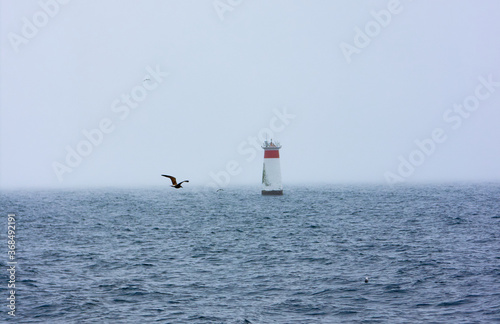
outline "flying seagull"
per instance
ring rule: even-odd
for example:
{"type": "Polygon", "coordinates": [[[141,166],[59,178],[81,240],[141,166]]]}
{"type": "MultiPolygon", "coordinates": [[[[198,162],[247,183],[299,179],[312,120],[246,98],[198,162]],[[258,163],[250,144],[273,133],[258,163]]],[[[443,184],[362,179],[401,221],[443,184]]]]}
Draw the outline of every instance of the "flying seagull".
{"type": "Polygon", "coordinates": [[[163,175],[162,173],[162,176],[169,178],[172,182],[171,188],[172,187],[173,187],[177,189],[180,188],[184,188],[180,185],[185,182],[189,182],[189,180],[185,180],[179,183],[177,183],[177,181],[175,177],[168,175],[163,175]]]}

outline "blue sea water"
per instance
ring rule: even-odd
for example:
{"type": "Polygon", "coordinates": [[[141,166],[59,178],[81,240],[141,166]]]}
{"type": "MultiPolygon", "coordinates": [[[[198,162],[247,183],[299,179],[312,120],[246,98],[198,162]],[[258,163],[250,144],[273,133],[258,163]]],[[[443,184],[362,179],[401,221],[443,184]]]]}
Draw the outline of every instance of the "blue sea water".
{"type": "Polygon", "coordinates": [[[218,192],[204,192],[189,188],[39,190],[2,191],[0,195],[0,251],[0,320],[24,323],[375,323],[485,323],[500,322],[500,184],[454,184],[453,185],[355,186],[286,187],[284,196],[261,196],[258,187],[229,188],[218,192]],[[16,317],[8,316],[7,213],[16,213],[16,317]]]}

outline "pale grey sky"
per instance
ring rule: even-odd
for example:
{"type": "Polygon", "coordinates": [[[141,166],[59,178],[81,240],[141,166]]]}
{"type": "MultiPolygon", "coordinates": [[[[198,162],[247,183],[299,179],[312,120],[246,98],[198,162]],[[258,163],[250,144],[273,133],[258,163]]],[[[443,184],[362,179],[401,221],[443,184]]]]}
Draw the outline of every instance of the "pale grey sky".
{"type": "Polygon", "coordinates": [[[310,183],[460,181],[500,181],[500,36],[500,2],[493,0],[476,1],[454,0],[439,1],[383,0],[359,1],[179,0],[173,1],[73,0],[52,0],[30,1],[1,0],[0,119],[0,187],[144,186],[166,184],[162,172],[191,180],[190,185],[260,184],[263,152],[252,145],[270,129],[281,143],[281,166],[284,185],[306,181],[310,183]]]}

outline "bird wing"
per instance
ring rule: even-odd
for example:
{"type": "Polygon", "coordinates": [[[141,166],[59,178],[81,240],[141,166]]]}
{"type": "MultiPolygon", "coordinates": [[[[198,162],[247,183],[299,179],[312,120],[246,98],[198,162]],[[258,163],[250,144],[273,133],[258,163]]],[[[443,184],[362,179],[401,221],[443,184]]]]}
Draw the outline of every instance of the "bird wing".
{"type": "Polygon", "coordinates": [[[177,185],[177,182],[175,177],[168,175],[163,175],[163,174],[161,175],[168,178],[172,181],[172,185],[177,185]]]}
{"type": "Polygon", "coordinates": [[[180,181],[179,185],[185,182],[189,182],[189,180],[185,180],[181,182],[180,181]]]}

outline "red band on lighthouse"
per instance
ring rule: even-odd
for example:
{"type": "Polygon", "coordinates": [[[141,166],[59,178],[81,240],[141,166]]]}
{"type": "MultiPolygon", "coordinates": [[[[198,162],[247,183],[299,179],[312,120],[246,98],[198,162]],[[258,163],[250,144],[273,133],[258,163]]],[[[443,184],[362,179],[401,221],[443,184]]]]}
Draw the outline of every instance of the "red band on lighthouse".
{"type": "Polygon", "coordinates": [[[264,157],[265,158],[279,158],[279,150],[265,150],[264,157]]]}

